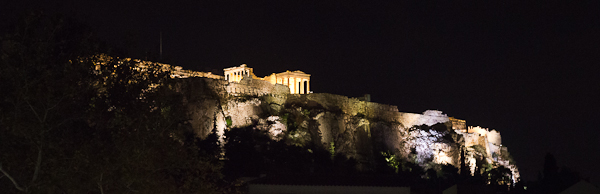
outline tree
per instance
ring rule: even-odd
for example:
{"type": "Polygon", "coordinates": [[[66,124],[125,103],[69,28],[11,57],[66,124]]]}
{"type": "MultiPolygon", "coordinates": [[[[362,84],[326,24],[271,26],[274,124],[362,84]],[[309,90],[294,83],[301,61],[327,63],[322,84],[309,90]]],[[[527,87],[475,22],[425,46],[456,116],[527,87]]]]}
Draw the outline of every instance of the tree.
{"type": "Polygon", "coordinates": [[[492,169],[488,172],[490,184],[498,186],[508,186],[512,185],[513,180],[512,179],[512,171],[509,169],[503,166],[496,166],[498,167],[492,169]]]}
{"type": "Polygon", "coordinates": [[[11,193],[120,193],[131,192],[154,193],[201,193],[216,192],[221,178],[219,162],[201,154],[195,144],[184,142],[185,137],[183,132],[190,129],[185,120],[185,113],[180,94],[174,91],[176,81],[169,78],[168,70],[157,64],[100,55],[95,42],[84,25],[62,17],[50,17],[39,14],[31,14],[19,24],[14,32],[2,38],[0,89],[2,94],[0,101],[0,175],[0,187],[11,193]]]}
{"type": "Polygon", "coordinates": [[[91,99],[91,106],[88,110],[90,125],[100,133],[104,133],[107,139],[103,141],[98,141],[101,147],[108,148],[113,154],[109,162],[100,165],[96,170],[101,169],[97,174],[108,176],[112,176],[112,180],[119,180],[106,185],[114,192],[122,192],[137,191],[147,193],[155,192],[174,193],[215,192],[222,177],[220,173],[221,164],[215,157],[215,153],[202,153],[196,141],[186,141],[190,136],[191,127],[186,123],[186,117],[181,95],[175,91],[177,81],[169,78],[170,72],[161,65],[153,63],[147,63],[130,59],[122,59],[105,56],[100,56],[96,64],[102,64],[96,67],[97,82],[93,83],[97,95],[91,99]]]}
{"type": "Polygon", "coordinates": [[[0,79],[1,98],[0,113],[0,153],[0,170],[10,181],[11,187],[4,180],[1,185],[23,192],[33,192],[47,184],[52,184],[46,178],[50,176],[48,167],[61,162],[48,157],[57,154],[74,154],[61,152],[57,148],[71,144],[74,138],[65,138],[65,136],[78,136],[69,131],[76,129],[86,130],[84,116],[87,100],[92,94],[92,89],[90,85],[86,84],[91,78],[89,71],[92,66],[90,61],[82,57],[79,61],[80,56],[86,57],[93,53],[95,47],[90,45],[89,30],[83,25],[74,21],[60,17],[49,17],[39,14],[30,14],[19,23],[11,34],[2,37],[2,51],[0,61],[1,74],[0,79]]]}
{"type": "Polygon", "coordinates": [[[581,180],[581,178],[578,173],[572,170],[565,166],[559,168],[556,160],[551,153],[547,153],[544,158],[543,171],[538,177],[538,182],[532,185],[531,190],[540,193],[557,193],[567,188],[572,185],[581,180]]]}
{"type": "Polygon", "coordinates": [[[544,160],[543,169],[543,179],[544,181],[553,182],[555,178],[556,180],[558,177],[558,171],[559,169],[556,160],[552,154],[548,153],[545,156],[544,160]]]}
{"type": "Polygon", "coordinates": [[[262,151],[266,149],[265,144],[269,141],[269,137],[265,134],[254,130],[254,126],[246,126],[248,127],[233,128],[225,132],[226,141],[225,148],[225,155],[227,159],[224,171],[225,175],[232,181],[243,176],[257,176],[266,170],[265,161],[265,153],[262,151]]]}

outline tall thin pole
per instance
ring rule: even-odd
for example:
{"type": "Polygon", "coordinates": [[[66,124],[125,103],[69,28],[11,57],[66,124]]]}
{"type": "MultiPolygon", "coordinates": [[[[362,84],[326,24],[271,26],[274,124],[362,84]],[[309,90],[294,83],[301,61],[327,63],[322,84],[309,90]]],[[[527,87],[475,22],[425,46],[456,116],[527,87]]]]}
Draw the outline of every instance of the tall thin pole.
{"type": "Polygon", "coordinates": [[[162,32],[160,32],[160,54],[159,57],[160,55],[160,60],[162,60],[162,32]]]}

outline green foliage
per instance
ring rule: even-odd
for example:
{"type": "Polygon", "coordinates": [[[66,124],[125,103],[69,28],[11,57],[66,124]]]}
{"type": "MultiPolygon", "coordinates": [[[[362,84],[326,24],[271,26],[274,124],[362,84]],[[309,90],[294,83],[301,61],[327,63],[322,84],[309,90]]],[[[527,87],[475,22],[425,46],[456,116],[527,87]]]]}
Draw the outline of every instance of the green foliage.
{"type": "Polygon", "coordinates": [[[385,158],[385,162],[387,162],[388,166],[394,169],[395,173],[408,173],[419,174],[422,169],[416,163],[407,161],[399,156],[395,155],[388,151],[379,153],[385,158]]]}
{"type": "Polygon", "coordinates": [[[227,116],[225,120],[226,120],[226,123],[227,127],[231,127],[232,125],[232,120],[230,116],[227,116]]]}
{"type": "Polygon", "coordinates": [[[404,171],[403,166],[401,161],[396,155],[392,154],[388,151],[389,152],[381,152],[381,155],[383,155],[388,166],[393,168],[395,171],[395,173],[399,173],[400,170],[404,171]]]}
{"type": "MultiPolygon", "coordinates": [[[[289,114],[285,116],[288,116],[286,120],[285,120],[287,131],[290,133],[296,132],[298,128],[299,124],[298,123],[297,118],[290,118],[291,114],[290,116],[289,114]]],[[[293,138],[293,135],[292,136],[293,138]]]]}
{"type": "Polygon", "coordinates": [[[306,109],[302,109],[302,111],[301,111],[303,116],[308,117],[310,117],[310,110],[306,109]]]}
{"type": "Polygon", "coordinates": [[[281,123],[287,126],[288,121],[289,113],[285,113],[285,114],[279,116],[280,120],[281,123]]]}
{"type": "Polygon", "coordinates": [[[335,152],[336,154],[335,149],[335,143],[332,141],[331,143],[330,141],[329,152],[331,156],[332,161],[335,156],[335,152]]]}
{"type": "Polygon", "coordinates": [[[487,171],[488,176],[490,184],[495,185],[507,185],[505,186],[511,185],[513,181],[512,178],[512,172],[510,169],[506,168],[503,166],[498,166],[487,171]]]}
{"type": "Polygon", "coordinates": [[[287,137],[285,142],[290,145],[292,145],[296,146],[303,147],[307,146],[310,142],[310,137],[308,133],[304,130],[295,130],[291,131],[288,131],[287,133],[287,137]]]}

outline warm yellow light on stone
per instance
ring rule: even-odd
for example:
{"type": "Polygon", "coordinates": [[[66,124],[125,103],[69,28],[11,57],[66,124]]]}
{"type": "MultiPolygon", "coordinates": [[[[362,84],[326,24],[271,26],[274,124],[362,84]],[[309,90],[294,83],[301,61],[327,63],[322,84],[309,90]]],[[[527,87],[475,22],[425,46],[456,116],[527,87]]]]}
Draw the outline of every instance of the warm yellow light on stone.
{"type": "Polygon", "coordinates": [[[434,155],[434,162],[440,164],[449,164],[453,165],[453,161],[452,157],[448,156],[446,153],[447,151],[445,150],[443,151],[441,151],[434,155]]]}
{"type": "Polygon", "coordinates": [[[273,84],[280,84],[290,87],[290,94],[306,94],[310,93],[310,75],[298,70],[296,71],[288,71],[280,73],[273,73],[270,75],[261,78],[254,75],[253,68],[249,68],[245,63],[240,66],[227,68],[223,69],[225,74],[224,79],[230,82],[240,82],[243,78],[248,78],[267,81],[273,84]]]}
{"type": "Polygon", "coordinates": [[[231,82],[239,82],[245,77],[249,77],[253,78],[256,77],[253,72],[253,68],[249,68],[246,64],[242,64],[242,65],[235,67],[225,68],[224,71],[225,79],[231,82]]]}

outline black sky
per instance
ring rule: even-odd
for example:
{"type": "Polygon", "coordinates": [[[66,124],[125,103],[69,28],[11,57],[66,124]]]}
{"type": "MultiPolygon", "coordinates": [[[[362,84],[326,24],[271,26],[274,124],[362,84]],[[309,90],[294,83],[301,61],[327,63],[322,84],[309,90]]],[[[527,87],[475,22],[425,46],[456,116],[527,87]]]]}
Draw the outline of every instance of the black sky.
{"type": "Polygon", "coordinates": [[[48,14],[58,13],[78,18],[93,27],[99,37],[118,48],[124,55],[136,58],[157,58],[159,50],[159,33],[163,34],[163,61],[189,69],[222,73],[222,69],[244,63],[253,68],[258,77],[287,70],[301,70],[311,75],[311,90],[317,93],[323,92],[352,96],[370,94],[375,102],[397,105],[400,111],[420,113],[428,109],[438,109],[451,116],[467,120],[467,125],[487,127],[501,132],[504,144],[515,158],[525,180],[534,180],[541,169],[545,153],[550,152],[557,158],[559,165],[565,165],[592,179],[596,184],[600,184],[600,122],[598,116],[600,83],[598,65],[600,49],[600,8],[598,1],[428,1],[389,1],[361,3],[354,1],[167,1],[25,1],[0,3],[0,18],[3,29],[26,10],[42,10],[48,14]]]}

